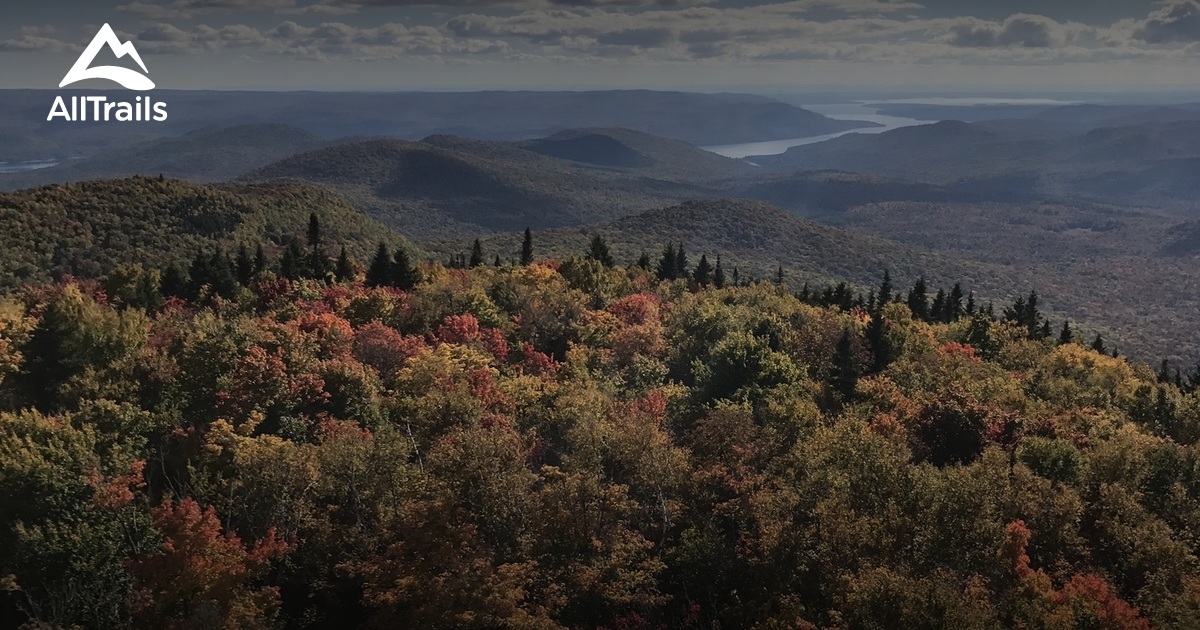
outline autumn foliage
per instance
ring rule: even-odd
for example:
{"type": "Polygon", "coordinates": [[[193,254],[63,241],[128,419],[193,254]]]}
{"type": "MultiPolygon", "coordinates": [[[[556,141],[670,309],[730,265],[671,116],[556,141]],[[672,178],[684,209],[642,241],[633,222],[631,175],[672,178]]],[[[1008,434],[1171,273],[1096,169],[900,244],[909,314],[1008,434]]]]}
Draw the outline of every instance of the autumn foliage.
{"type": "Polygon", "coordinates": [[[65,282],[29,290],[0,305],[0,625],[51,627],[226,628],[326,627],[563,628],[1102,628],[1199,627],[1200,599],[1200,393],[1156,378],[1150,369],[977,313],[915,318],[907,304],[821,305],[770,282],[720,288],[687,279],[659,281],[650,271],[572,260],[451,270],[426,263],[412,291],[349,280],[260,277],[227,293],[131,304],[91,283],[65,282]]]}

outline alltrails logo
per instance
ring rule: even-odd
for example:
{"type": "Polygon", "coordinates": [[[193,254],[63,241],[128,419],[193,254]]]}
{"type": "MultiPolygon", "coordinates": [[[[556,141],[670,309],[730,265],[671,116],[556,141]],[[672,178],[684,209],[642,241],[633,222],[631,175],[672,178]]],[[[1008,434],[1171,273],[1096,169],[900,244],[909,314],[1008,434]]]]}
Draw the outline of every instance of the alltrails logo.
{"type": "MultiPolygon", "coordinates": [[[[131,42],[122,43],[109,25],[105,23],[60,83],[60,88],[88,79],[105,79],[115,82],[128,89],[138,91],[148,91],[156,86],[146,75],[149,71],[131,42]],[[91,66],[96,57],[106,45],[118,59],[128,55],[142,70],[144,74],[131,69],[117,66],[91,66]]],[[[167,119],[166,102],[154,102],[149,95],[136,97],[133,102],[111,101],[105,96],[92,96],[70,97],[69,103],[61,96],[56,97],[46,121],[60,118],[72,122],[82,121],[161,122],[167,119]]]]}

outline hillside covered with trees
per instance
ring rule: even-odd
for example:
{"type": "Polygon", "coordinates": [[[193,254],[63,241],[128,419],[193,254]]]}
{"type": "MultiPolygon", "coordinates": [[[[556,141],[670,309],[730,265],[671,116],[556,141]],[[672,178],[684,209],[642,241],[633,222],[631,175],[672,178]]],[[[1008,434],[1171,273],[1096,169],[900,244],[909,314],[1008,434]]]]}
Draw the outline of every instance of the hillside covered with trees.
{"type": "Polygon", "coordinates": [[[865,298],[843,286],[804,288],[737,278],[714,253],[667,246],[628,268],[617,266],[602,237],[585,254],[543,261],[529,235],[517,261],[456,260],[456,268],[416,263],[407,249],[386,243],[361,259],[337,246],[315,213],[277,257],[177,256],[165,267],[27,287],[0,305],[0,623],[71,627],[495,627],[1104,628],[1196,627],[1200,622],[1200,374],[1167,366],[1159,373],[1112,355],[1106,341],[1044,318],[1036,293],[988,306],[962,285],[936,287],[887,275],[865,298]]]}

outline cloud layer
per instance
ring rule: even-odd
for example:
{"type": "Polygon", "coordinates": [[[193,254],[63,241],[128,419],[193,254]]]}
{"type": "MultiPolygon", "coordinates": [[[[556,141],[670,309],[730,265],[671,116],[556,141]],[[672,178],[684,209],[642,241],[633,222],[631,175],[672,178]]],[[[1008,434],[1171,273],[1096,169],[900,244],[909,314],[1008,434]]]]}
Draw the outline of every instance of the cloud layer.
{"type": "MultiPolygon", "coordinates": [[[[1181,58],[1200,53],[1200,1],[1174,0],[1108,25],[1090,25],[1019,12],[1002,19],[929,14],[921,4],[900,0],[798,0],[735,6],[716,0],[454,0],[434,4],[426,0],[136,0],[117,7],[143,21],[140,31],[122,34],[148,53],[193,55],[226,50],[307,60],[424,58],[508,60],[745,61],[828,60],[871,63],[1038,64],[1129,59],[1181,58]],[[400,12],[403,20],[377,20],[400,12]]],[[[26,27],[16,36],[0,41],[0,52],[75,51],[82,44],[49,27],[26,27]]]]}

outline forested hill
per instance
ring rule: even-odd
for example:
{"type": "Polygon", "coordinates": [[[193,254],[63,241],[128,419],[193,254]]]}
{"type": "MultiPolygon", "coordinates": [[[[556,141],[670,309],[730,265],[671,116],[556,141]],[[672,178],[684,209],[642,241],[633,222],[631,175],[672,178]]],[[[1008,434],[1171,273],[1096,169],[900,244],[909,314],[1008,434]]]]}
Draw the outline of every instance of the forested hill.
{"type": "Polygon", "coordinates": [[[222,246],[229,253],[239,246],[283,247],[291,236],[302,236],[311,213],[315,213],[325,225],[330,244],[345,243],[351,252],[365,257],[380,240],[398,244],[406,241],[399,235],[353,209],[336,196],[318,187],[299,183],[248,184],[214,187],[154,178],[134,178],[49,186],[0,195],[0,287],[7,288],[45,281],[53,275],[99,276],[126,262],[158,267],[189,260],[199,251],[210,252],[222,246]]]}
{"type": "MultiPolygon", "coordinates": [[[[1196,628],[1200,615],[1200,374],[1177,379],[1108,355],[1103,341],[1047,329],[1038,309],[1055,296],[1020,298],[992,313],[953,291],[930,302],[922,284],[904,291],[885,277],[865,303],[839,289],[803,297],[771,282],[737,285],[708,263],[672,250],[657,266],[614,267],[601,239],[583,256],[542,261],[530,241],[518,263],[413,266],[403,249],[380,248],[371,259],[331,261],[311,245],[256,266],[243,279],[199,259],[187,284],[126,293],[127,283],[78,281],[37,286],[0,302],[0,625],[33,627],[742,628],[1196,628]]],[[[329,238],[310,216],[306,240],[319,246],[329,238]]]]}

